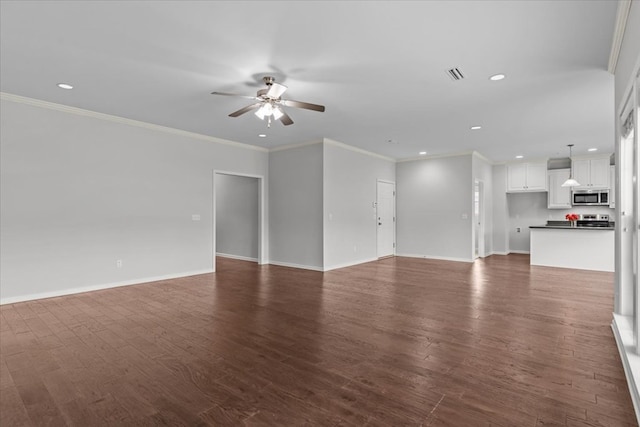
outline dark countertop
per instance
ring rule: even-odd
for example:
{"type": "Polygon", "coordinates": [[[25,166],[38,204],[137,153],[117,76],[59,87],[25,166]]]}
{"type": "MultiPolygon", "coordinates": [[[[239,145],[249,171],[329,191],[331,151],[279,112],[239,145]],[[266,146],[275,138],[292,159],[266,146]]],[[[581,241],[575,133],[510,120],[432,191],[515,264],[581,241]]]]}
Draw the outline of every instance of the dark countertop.
{"type": "Polygon", "coordinates": [[[574,230],[605,230],[603,231],[611,230],[615,230],[615,226],[603,227],[586,227],[580,226],[576,227],[566,226],[559,226],[555,225],[551,226],[547,225],[540,225],[538,226],[530,226],[529,229],[551,229],[574,230]]]}

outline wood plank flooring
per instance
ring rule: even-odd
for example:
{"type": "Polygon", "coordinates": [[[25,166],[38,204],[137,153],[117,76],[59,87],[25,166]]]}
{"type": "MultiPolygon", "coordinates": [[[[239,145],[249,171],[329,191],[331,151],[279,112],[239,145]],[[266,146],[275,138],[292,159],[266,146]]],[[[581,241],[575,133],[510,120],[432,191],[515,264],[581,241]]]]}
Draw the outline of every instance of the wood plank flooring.
{"type": "Polygon", "coordinates": [[[529,266],[527,255],[491,256],[472,264],[397,257],[324,273],[219,258],[217,273],[2,306],[0,324],[0,426],[186,425],[365,426],[636,426],[636,421],[610,325],[612,317],[613,274],[529,266]]]}

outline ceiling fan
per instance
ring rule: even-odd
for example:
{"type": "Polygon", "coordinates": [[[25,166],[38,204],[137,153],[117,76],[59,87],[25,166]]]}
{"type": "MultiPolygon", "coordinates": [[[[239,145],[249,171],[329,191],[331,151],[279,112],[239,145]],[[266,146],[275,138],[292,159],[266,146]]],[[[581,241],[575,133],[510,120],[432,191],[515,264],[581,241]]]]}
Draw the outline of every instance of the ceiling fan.
{"type": "Polygon", "coordinates": [[[258,90],[256,96],[247,96],[221,92],[212,92],[211,94],[218,95],[242,97],[259,101],[229,114],[230,117],[237,117],[250,111],[256,110],[254,114],[262,120],[267,119],[267,126],[270,127],[272,119],[281,121],[285,127],[294,123],[290,117],[282,108],[283,106],[301,108],[321,112],[325,112],[325,107],[321,105],[291,100],[283,99],[281,97],[287,89],[287,86],[276,83],[274,77],[266,76],[262,78],[267,88],[258,90]]]}

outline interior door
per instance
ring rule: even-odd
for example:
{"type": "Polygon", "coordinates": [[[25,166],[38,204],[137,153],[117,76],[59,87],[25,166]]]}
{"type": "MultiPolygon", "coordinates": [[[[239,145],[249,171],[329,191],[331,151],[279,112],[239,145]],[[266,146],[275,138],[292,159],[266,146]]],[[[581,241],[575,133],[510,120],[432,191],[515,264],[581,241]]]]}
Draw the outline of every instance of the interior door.
{"type": "Polygon", "coordinates": [[[394,256],[395,252],[395,184],[390,182],[377,181],[377,200],[376,204],[377,226],[377,253],[378,257],[394,256]]]}

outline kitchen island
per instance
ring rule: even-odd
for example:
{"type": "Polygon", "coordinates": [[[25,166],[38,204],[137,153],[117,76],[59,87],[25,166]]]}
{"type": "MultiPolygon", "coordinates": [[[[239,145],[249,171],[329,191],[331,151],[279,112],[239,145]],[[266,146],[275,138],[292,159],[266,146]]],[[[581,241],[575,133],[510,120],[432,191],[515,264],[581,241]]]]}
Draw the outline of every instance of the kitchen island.
{"type": "Polygon", "coordinates": [[[579,227],[542,225],[530,227],[530,264],[534,265],[581,269],[614,272],[614,227],[579,227]]]}

